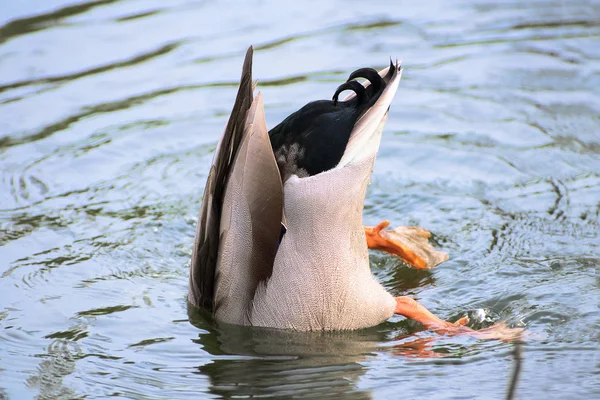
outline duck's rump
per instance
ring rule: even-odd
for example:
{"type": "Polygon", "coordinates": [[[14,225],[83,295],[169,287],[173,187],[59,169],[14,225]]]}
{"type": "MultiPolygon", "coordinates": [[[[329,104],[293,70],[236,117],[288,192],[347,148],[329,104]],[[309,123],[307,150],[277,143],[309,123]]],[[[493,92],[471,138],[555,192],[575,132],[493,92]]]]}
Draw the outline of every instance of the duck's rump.
{"type": "MultiPolygon", "coordinates": [[[[372,107],[386,89],[387,84],[396,76],[397,66],[382,76],[373,69],[358,69],[335,93],[331,101],[322,100],[310,103],[291,115],[267,133],[261,94],[252,99],[252,48],[248,49],[244,63],[240,85],[234,106],[222,138],[217,147],[205,189],[192,255],[189,296],[190,303],[215,314],[219,320],[240,324],[252,324],[253,304],[259,290],[273,276],[276,257],[294,259],[294,253],[306,252],[307,248],[296,248],[291,239],[310,247],[310,236],[299,241],[300,229],[293,223],[294,234],[282,239],[281,235],[284,216],[284,182],[295,175],[299,178],[318,175],[335,168],[345,156],[346,148],[362,118],[372,107]],[[339,103],[338,96],[346,89],[355,93],[339,103]],[[355,81],[357,77],[366,78],[371,84],[364,85],[355,81]]],[[[340,234],[353,236],[353,243],[358,243],[358,253],[369,276],[368,260],[361,216],[365,191],[353,202],[357,218],[349,231],[340,234]]],[[[291,199],[286,195],[286,207],[294,207],[296,215],[303,202],[311,209],[311,198],[291,199]]],[[[388,104],[372,130],[381,133],[388,104]]],[[[356,180],[360,187],[370,174],[370,165],[363,177],[356,180]]],[[[285,271],[278,271],[278,280],[285,276],[285,271]]],[[[320,190],[329,185],[314,185],[320,190]]],[[[281,266],[290,264],[288,260],[280,262],[281,266]]],[[[274,326],[262,320],[261,325],[274,326]]],[[[285,281],[279,290],[286,290],[285,281]]],[[[375,146],[380,142],[377,135],[375,146]]]]}

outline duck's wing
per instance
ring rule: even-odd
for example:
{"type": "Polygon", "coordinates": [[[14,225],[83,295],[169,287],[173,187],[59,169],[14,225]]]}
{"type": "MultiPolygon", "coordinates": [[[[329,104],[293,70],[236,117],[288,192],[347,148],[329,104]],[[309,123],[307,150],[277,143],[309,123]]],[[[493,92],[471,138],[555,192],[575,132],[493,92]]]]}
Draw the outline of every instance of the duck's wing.
{"type": "Polygon", "coordinates": [[[221,321],[236,324],[249,324],[248,313],[257,285],[271,276],[282,227],[283,190],[280,175],[269,140],[264,114],[262,95],[258,93],[248,113],[244,137],[234,160],[230,176],[227,184],[220,226],[220,241],[214,301],[215,316],[221,321]]]}
{"type": "Polygon", "coordinates": [[[245,58],[240,85],[233,109],[221,140],[217,148],[205,189],[193,250],[190,274],[189,302],[206,310],[215,312],[222,307],[225,314],[229,308],[242,312],[245,307],[247,293],[253,292],[259,281],[270,276],[281,230],[283,192],[281,180],[269,140],[264,114],[264,108],[260,92],[253,100],[252,67],[253,50],[250,46],[245,58]]]}
{"type": "Polygon", "coordinates": [[[253,50],[251,46],[247,51],[243,66],[240,84],[232,112],[216,150],[205,187],[202,204],[198,221],[192,255],[188,298],[191,303],[204,309],[212,311],[214,303],[215,279],[218,258],[219,238],[219,230],[226,184],[232,166],[233,158],[240,145],[244,130],[247,112],[250,108],[252,103],[252,60],[253,50]]]}

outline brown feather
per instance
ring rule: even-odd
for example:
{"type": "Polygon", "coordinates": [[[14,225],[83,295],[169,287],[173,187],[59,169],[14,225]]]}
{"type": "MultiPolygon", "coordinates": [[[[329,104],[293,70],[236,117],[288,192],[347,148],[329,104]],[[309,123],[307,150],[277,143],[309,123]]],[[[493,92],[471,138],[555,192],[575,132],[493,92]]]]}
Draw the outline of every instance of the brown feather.
{"type": "Polygon", "coordinates": [[[188,299],[193,304],[209,311],[214,311],[215,275],[218,261],[219,233],[224,192],[234,158],[240,145],[245,128],[247,113],[253,102],[252,88],[252,62],[253,50],[251,46],[246,54],[239,88],[233,109],[220,142],[217,148],[206,184],[202,205],[198,222],[190,270],[190,287],[188,299]]]}
{"type": "Polygon", "coordinates": [[[283,191],[281,179],[269,139],[261,94],[258,93],[248,114],[245,133],[233,164],[225,192],[220,229],[220,244],[216,280],[215,303],[215,315],[221,321],[236,324],[248,324],[248,311],[258,284],[271,276],[281,230],[283,199],[283,191]]]}

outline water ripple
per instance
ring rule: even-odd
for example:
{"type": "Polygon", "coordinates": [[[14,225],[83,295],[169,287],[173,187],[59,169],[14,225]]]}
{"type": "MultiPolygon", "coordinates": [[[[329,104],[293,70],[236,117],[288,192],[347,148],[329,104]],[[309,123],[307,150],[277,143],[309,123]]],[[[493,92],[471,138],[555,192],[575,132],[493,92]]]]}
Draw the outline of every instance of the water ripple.
{"type": "Polygon", "coordinates": [[[432,230],[437,247],[450,253],[450,260],[432,271],[413,271],[396,259],[373,251],[371,255],[373,273],[394,295],[411,295],[449,321],[469,314],[473,328],[500,322],[526,327],[525,366],[517,394],[523,398],[596,398],[595,353],[600,315],[597,307],[600,221],[599,97],[600,65],[598,6],[588,1],[535,0],[530,2],[462,1],[455,4],[433,0],[398,6],[378,0],[368,4],[335,0],[296,3],[267,1],[253,4],[180,0],[175,2],[61,1],[6,4],[0,37],[0,260],[0,359],[12,368],[0,368],[0,398],[148,397],[200,398],[240,396],[362,398],[418,397],[426,392],[431,399],[504,397],[511,358],[511,344],[464,337],[442,337],[398,316],[376,327],[358,332],[304,334],[223,325],[186,309],[187,277],[197,215],[210,162],[236,92],[241,58],[248,44],[256,44],[254,73],[264,97],[269,127],[311,100],[329,98],[337,86],[356,67],[385,65],[390,56],[404,59],[405,75],[390,113],[366,202],[364,218],[369,225],[389,218],[393,225],[420,225],[432,230]]]}

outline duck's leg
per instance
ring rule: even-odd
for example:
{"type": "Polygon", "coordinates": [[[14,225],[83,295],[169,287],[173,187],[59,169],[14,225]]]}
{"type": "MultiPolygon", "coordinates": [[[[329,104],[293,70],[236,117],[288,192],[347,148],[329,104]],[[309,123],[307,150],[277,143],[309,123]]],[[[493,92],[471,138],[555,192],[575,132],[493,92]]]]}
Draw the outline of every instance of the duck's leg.
{"type": "Polygon", "coordinates": [[[428,240],[431,236],[431,232],[419,227],[400,227],[389,230],[383,230],[389,226],[389,221],[385,220],[374,227],[365,226],[365,232],[367,240],[367,244],[370,249],[374,249],[381,250],[399,257],[408,264],[418,269],[430,269],[442,262],[448,260],[448,253],[437,251],[430,245],[428,240]]]}
{"type": "MultiPolygon", "coordinates": [[[[437,251],[429,244],[428,240],[431,235],[427,230],[417,227],[401,227],[390,230],[383,230],[389,226],[389,221],[385,220],[374,227],[365,227],[368,248],[381,250],[400,257],[407,263],[418,269],[429,269],[449,258],[446,253],[437,251]]],[[[431,313],[428,309],[410,297],[396,297],[395,314],[401,315],[407,318],[415,320],[436,333],[449,335],[466,334],[485,339],[513,340],[519,337],[524,330],[520,328],[509,328],[503,321],[488,328],[482,329],[477,331],[465,326],[469,321],[468,317],[464,317],[453,323],[443,320],[431,313]]]]}
{"type": "Polygon", "coordinates": [[[468,317],[464,317],[453,323],[445,321],[436,316],[425,307],[410,297],[403,296],[395,298],[396,302],[395,314],[401,315],[407,318],[412,319],[420,323],[429,329],[441,333],[447,333],[448,329],[465,326],[469,321],[468,317]]]}
{"type": "Polygon", "coordinates": [[[395,314],[401,315],[414,320],[422,324],[428,329],[440,334],[450,335],[467,334],[480,338],[485,339],[513,340],[519,337],[524,330],[521,328],[510,328],[503,322],[498,323],[488,328],[482,329],[477,331],[465,326],[469,321],[469,317],[464,317],[453,323],[445,321],[436,316],[423,306],[413,299],[404,296],[395,298],[396,302],[395,314]]]}

